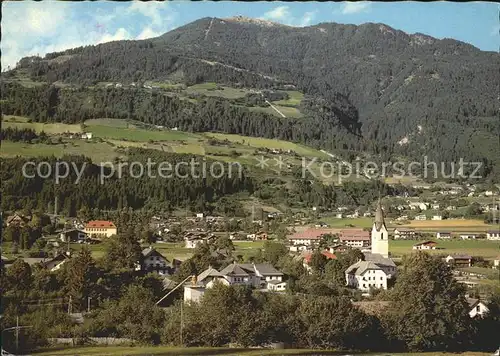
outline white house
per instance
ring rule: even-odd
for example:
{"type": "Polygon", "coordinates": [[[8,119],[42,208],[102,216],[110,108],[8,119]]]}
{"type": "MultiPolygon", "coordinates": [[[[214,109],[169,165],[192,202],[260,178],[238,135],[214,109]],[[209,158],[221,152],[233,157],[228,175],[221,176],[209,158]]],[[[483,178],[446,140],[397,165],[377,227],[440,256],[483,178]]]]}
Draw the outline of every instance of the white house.
{"type": "Polygon", "coordinates": [[[92,133],[90,132],[84,132],[81,136],[82,139],[92,139],[92,133]]]}
{"type": "Polygon", "coordinates": [[[493,268],[496,269],[500,269],[500,256],[498,257],[497,258],[493,260],[493,268]]]}
{"type": "Polygon", "coordinates": [[[493,230],[489,231],[488,231],[486,235],[488,240],[500,240],[500,230],[495,231],[493,230]]]}
{"type": "Polygon", "coordinates": [[[489,310],[486,304],[480,300],[472,298],[468,298],[467,301],[469,305],[469,314],[471,318],[479,317],[483,317],[487,314],[489,310]]]}
{"type": "Polygon", "coordinates": [[[358,289],[362,291],[367,292],[372,288],[387,289],[387,275],[383,269],[373,262],[369,261],[359,261],[348,268],[345,273],[346,275],[346,281],[348,286],[358,289]]]}
{"type": "Polygon", "coordinates": [[[433,215],[432,218],[432,220],[439,221],[439,220],[443,220],[442,215],[433,215]]]}
{"type": "Polygon", "coordinates": [[[451,239],[451,232],[437,232],[436,234],[436,238],[439,239],[451,239]]]}
{"type": "Polygon", "coordinates": [[[459,235],[462,240],[475,239],[477,238],[477,234],[475,233],[462,233],[459,235]]]}
{"type": "Polygon", "coordinates": [[[394,237],[395,241],[397,239],[414,239],[416,234],[414,229],[410,228],[398,227],[394,229],[394,237]]]}
{"type": "Polygon", "coordinates": [[[412,249],[417,250],[425,250],[436,249],[437,243],[433,241],[424,241],[413,245],[412,249]]]}
{"type": "Polygon", "coordinates": [[[427,220],[427,217],[424,215],[418,215],[414,217],[414,220],[420,221],[427,220]]]}
{"type": "Polygon", "coordinates": [[[155,272],[161,275],[172,274],[173,270],[170,263],[162,254],[152,247],[149,247],[142,250],[142,257],[140,263],[140,270],[147,272],[155,272]]]}
{"type": "Polygon", "coordinates": [[[242,264],[232,263],[220,271],[220,272],[211,267],[192,280],[190,284],[185,285],[184,294],[184,301],[199,301],[206,289],[213,287],[215,283],[221,283],[225,285],[248,285],[260,290],[269,291],[284,291],[286,287],[286,282],[282,280],[284,275],[269,264],[242,264]]]}

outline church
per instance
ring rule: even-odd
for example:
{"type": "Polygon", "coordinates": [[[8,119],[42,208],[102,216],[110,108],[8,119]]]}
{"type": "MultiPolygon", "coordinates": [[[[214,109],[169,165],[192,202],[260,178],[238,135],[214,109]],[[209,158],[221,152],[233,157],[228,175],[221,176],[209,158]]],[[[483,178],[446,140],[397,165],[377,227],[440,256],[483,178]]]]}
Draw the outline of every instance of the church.
{"type": "Polygon", "coordinates": [[[364,292],[369,292],[371,288],[383,289],[387,289],[387,281],[395,277],[397,273],[397,269],[395,264],[389,256],[389,236],[387,228],[385,224],[383,212],[380,199],[378,200],[375,218],[371,233],[371,252],[365,252],[363,259],[350,266],[345,272],[347,285],[351,287],[356,288],[364,292]]]}

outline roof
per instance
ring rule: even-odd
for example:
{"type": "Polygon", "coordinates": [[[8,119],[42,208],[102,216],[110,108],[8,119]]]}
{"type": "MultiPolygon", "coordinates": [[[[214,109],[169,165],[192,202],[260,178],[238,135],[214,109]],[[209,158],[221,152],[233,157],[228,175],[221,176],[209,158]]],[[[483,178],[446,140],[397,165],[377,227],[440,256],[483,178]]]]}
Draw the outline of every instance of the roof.
{"type": "Polygon", "coordinates": [[[239,266],[248,272],[253,273],[257,272],[264,276],[269,275],[277,276],[281,276],[284,275],[270,264],[266,264],[264,263],[262,264],[239,264],[239,266]]]}
{"type": "Polygon", "coordinates": [[[364,256],[365,261],[370,261],[375,263],[380,266],[383,266],[396,267],[396,266],[393,260],[389,258],[387,258],[380,254],[377,254],[366,252],[365,251],[364,256]]]}
{"type": "Polygon", "coordinates": [[[479,299],[473,298],[467,298],[467,302],[470,308],[472,308],[476,306],[477,304],[481,303],[485,305],[488,304],[484,301],[479,299]]]}
{"type": "Polygon", "coordinates": [[[473,258],[469,255],[450,255],[447,257],[450,257],[454,259],[465,259],[469,260],[473,258]]]}
{"type": "Polygon", "coordinates": [[[375,263],[371,261],[359,261],[349,267],[346,271],[347,274],[350,274],[361,275],[368,270],[383,270],[380,266],[375,263]]]}
{"type": "Polygon", "coordinates": [[[401,227],[397,227],[393,230],[400,232],[413,232],[416,230],[413,228],[401,227]]]}
{"type": "MultiPolygon", "coordinates": [[[[312,257],[313,252],[307,252],[303,255],[305,263],[309,264],[312,257]]],[[[325,256],[328,259],[335,259],[337,258],[336,255],[331,253],[327,251],[322,251],[321,254],[325,256]]]]}
{"type": "Polygon", "coordinates": [[[209,267],[209,268],[201,273],[201,274],[197,276],[197,282],[202,281],[208,277],[223,277],[223,274],[210,266],[209,267]]]}
{"type": "Polygon", "coordinates": [[[84,226],[87,228],[116,228],[115,224],[114,223],[110,221],[98,220],[92,220],[94,221],[90,221],[84,226]]]}
{"type": "Polygon", "coordinates": [[[451,232],[447,231],[439,231],[436,233],[443,234],[451,234],[451,232]]]}
{"type": "Polygon", "coordinates": [[[374,224],[377,231],[378,231],[383,227],[385,226],[384,218],[381,203],[380,197],[377,204],[377,211],[376,209],[374,224]]]}
{"type": "Polygon", "coordinates": [[[341,230],[340,235],[340,240],[349,240],[362,241],[371,240],[371,236],[370,232],[360,229],[344,229],[346,230],[341,230]]]}
{"type": "Polygon", "coordinates": [[[419,243],[412,245],[415,246],[424,245],[433,244],[437,244],[437,242],[432,241],[428,240],[430,241],[426,241],[420,242],[419,243]]]}
{"type": "Polygon", "coordinates": [[[163,255],[154,248],[151,246],[148,247],[142,250],[142,254],[144,258],[152,255],[156,256],[160,256],[167,260],[163,255]]]}
{"type": "Polygon", "coordinates": [[[339,233],[341,229],[307,229],[307,230],[300,232],[298,232],[293,235],[288,237],[289,240],[302,239],[318,240],[320,239],[322,235],[339,233]]]}
{"type": "Polygon", "coordinates": [[[237,264],[235,263],[229,265],[222,270],[220,272],[221,275],[226,276],[224,275],[239,276],[249,276],[249,274],[237,264]]]}
{"type": "Polygon", "coordinates": [[[266,282],[269,284],[277,285],[279,284],[286,283],[285,281],[273,280],[269,281],[266,282]]]}
{"type": "Polygon", "coordinates": [[[487,233],[492,234],[496,234],[500,233],[500,230],[488,230],[487,233]]]}

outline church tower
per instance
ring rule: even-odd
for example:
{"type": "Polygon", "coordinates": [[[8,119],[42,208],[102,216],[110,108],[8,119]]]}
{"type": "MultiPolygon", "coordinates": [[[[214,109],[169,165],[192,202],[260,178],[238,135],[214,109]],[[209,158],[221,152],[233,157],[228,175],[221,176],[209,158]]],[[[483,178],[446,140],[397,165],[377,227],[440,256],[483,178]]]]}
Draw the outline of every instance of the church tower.
{"type": "Polygon", "coordinates": [[[371,235],[371,250],[372,254],[379,254],[388,259],[388,232],[384,220],[380,197],[379,199],[375,215],[375,219],[372,230],[371,235]]]}

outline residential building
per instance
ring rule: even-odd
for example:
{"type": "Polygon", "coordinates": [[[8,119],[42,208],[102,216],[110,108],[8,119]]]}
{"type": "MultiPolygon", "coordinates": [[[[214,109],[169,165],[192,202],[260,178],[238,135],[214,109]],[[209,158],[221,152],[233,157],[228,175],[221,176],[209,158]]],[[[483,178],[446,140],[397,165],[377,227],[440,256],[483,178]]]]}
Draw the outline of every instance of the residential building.
{"type": "Polygon", "coordinates": [[[451,237],[451,232],[447,232],[443,231],[441,232],[437,232],[436,234],[436,238],[439,239],[451,239],[452,235],[451,237]]]}
{"type": "Polygon", "coordinates": [[[70,242],[82,242],[86,240],[87,236],[87,235],[84,230],[74,229],[68,229],[70,230],[65,230],[60,233],[60,238],[62,242],[68,242],[68,238],[70,242]]]}
{"type": "Polygon", "coordinates": [[[492,230],[487,232],[486,236],[488,240],[500,240],[500,230],[492,230]]]}
{"type": "Polygon", "coordinates": [[[410,202],[409,205],[411,210],[421,209],[419,210],[424,211],[428,209],[428,205],[427,203],[419,202],[410,202]]]}
{"type": "Polygon", "coordinates": [[[387,275],[383,269],[379,266],[373,262],[369,261],[359,261],[351,266],[345,271],[346,277],[346,281],[348,286],[358,289],[364,292],[368,292],[370,288],[374,288],[387,289],[387,275]]]}
{"type": "Polygon", "coordinates": [[[472,257],[468,255],[450,255],[445,258],[446,263],[453,266],[457,268],[471,267],[472,265],[472,257]]]}
{"type": "Polygon", "coordinates": [[[484,317],[489,311],[489,310],[486,303],[478,299],[472,298],[467,298],[467,300],[469,307],[469,315],[471,318],[480,317],[484,317]]]}
{"type": "Polygon", "coordinates": [[[415,239],[416,235],[415,229],[402,227],[396,227],[394,231],[394,239],[397,240],[403,239],[404,240],[411,240],[415,239]]]}
{"type": "Polygon", "coordinates": [[[30,222],[31,218],[30,216],[25,216],[21,214],[16,213],[6,218],[6,225],[7,227],[12,226],[17,226],[22,227],[26,225],[26,224],[30,222]]]}
{"type": "Polygon", "coordinates": [[[424,241],[416,244],[411,247],[415,250],[425,250],[436,249],[437,245],[437,243],[433,241],[424,241]]]}
{"type": "MultiPolygon", "coordinates": [[[[306,270],[310,271],[311,269],[310,264],[312,256],[314,252],[310,251],[308,251],[302,254],[303,260],[303,265],[306,270]]],[[[321,254],[326,257],[327,260],[337,259],[336,255],[326,250],[323,251],[321,251],[321,254]]]]}
{"type": "Polygon", "coordinates": [[[84,232],[88,235],[94,238],[100,238],[109,237],[117,234],[117,228],[113,222],[109,221],[97,220],[93,220],[95,221],[90,221],[85,225],[84,232]]]}
{"type": "Polygon", "coordinates": [[[57,255],[53,258],[46,261],[42,262],[42,264],[45,268],[51,272],[53,272],[59,270],[64,264],[65,263],[70,260],[70,254],[68,251],[66,254],[62,253],[57,255]]]}
{"type": "Polygon", "coordinates": [[[421,214],[422,215],[418,215],[414,217],[414,220],[421,221],[427,220],[427,217],[426,216],[421,214]]]}
{"type": "Polygon", "coordinates": [[[437,221],[443,220],[443,219],[442,215],[433,215],[432,218],[432,220],[437,221]]]}
{"type": "Polygon", "coordinates": [[[440,206],[438,203],[435,203],[431,204],[431,209],[436,210],[437,210],[441,207],[440,206]]]}
{"type": "Polygon", "coordinates": [[[322,236],[328,234],[335,234],[341,231],[338,229],[309,229],[304,231],[296,233],[288,237],[290,244],[295,245],[302,245],[311,246],[316,245],[320,241],[322,236]]]}
{"type": "Polygon", "coordinates": [[[497,258],[493,260],[493,268],[496,269],[500,269],[500,256],[497,257],[497,258]]]}
{"type": "Polygon", "coordinates": [[[361,229],[345,229],[340,231],[340,236],[339,241],[344,244],[348,246],[358,248],[370,246],[371,238],[369,232],[361,229]]]}
{"type": "Polygon", "coordinates": [[[462,240],[475,239],[477,238],[478,234],[474,233],[462,233],[459,235],[462,240]]]}
{"type": "Polygon", "coordinates": [[[173,274],[174,270],[170,263],[162,254],[152,247],[151,246],[142,250],[142,257],[140,263],[140,270],[147,272],[155,272],[161,275],[167,275],[173,274]]]}
{"type": "Polygon", "coordinates": [[[190,284],[185,285],[184,294],[184,301],[191,301],[198,302],[203,295],[206,289],[212,288],[216,282],[228,285],[248,285],[260,290],[275,291],[284,291],[286,287],[286,283],[283,279],[283,274],[269,264],[242,264],[232,263],[219,272],[210,266],[207,270],[203,272],[198,276],[192,279],[190,284]]]}

